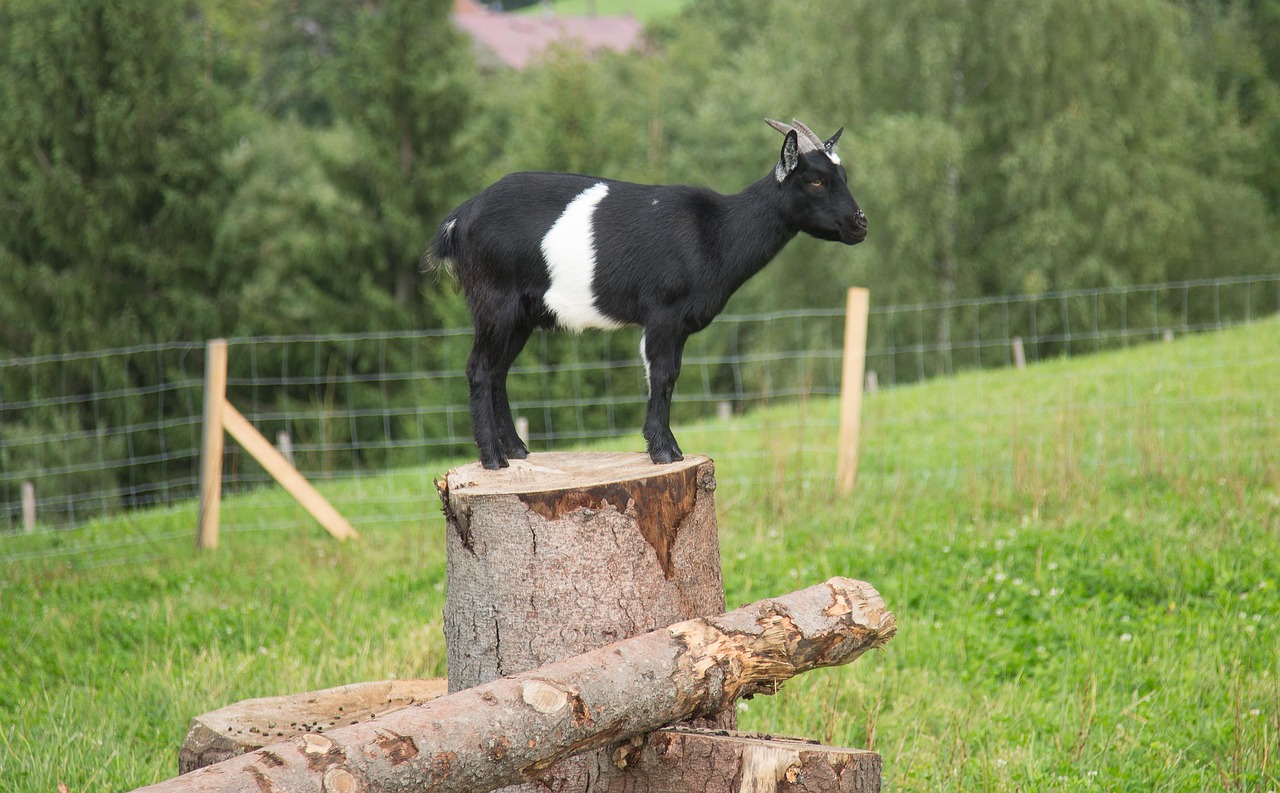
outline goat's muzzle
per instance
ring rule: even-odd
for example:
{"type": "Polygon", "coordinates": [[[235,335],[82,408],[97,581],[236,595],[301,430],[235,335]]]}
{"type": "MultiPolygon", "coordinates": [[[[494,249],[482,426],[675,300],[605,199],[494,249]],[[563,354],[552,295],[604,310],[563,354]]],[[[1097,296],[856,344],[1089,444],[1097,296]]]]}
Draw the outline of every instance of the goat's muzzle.
{"type": "Polygon", "coordinates": [[[866,216],[860,208],[854,212],[852,225],[846,229],[842,229],[842,241],[847,244],[852,245],[862,242],[866,239],[868,226],[866,216]]]}

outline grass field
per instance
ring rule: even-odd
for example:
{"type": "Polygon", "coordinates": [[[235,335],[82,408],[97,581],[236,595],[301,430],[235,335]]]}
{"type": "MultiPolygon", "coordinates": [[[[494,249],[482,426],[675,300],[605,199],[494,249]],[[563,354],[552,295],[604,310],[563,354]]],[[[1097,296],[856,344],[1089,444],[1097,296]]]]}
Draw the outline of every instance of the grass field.
{"type": "MultiPolygon", "coordinates": [[[[643,22],[677,15],[687,4],[687,0],[554,0],[550,7],[556,14],[576,16],[595,15],[599,16],[630,15],[643,22]]],[[[544,13],[547,9],[540,3],[520,9],[521,13],[544,13]]]]}
{"type": "MultiPolygon", "coordinates": [[[[740,708],[743,729],[802,735],[882,752],[888,791],[1280,791],[1280,323],[1270,321],[1231,331],[1012,371],[977,372],[867,397],[861,480],[854,496],[836,497],[824,483],[794,484],[805,467],[831,465],[811,450],[829,447],[835,403],[816,399],[679,431],[683,448],[722,458],[721,478],[780,483],[717,489],[728,600],[732,606],[847,574],[874,583],[898,617],[899,633],[886,649],[844,668],[814,672],[740,708]]],[[[191,547],[195,507],[139,514],[69,532],[5,539],[0,551],[23,558],[0,568],[0,790],[125,790],[171,776],[189,717],[235,700],[388,677],[443,676],[443,524],[429,479],[458,461],[441,460],[438,466],[323,486],[332,494],[366,496],[367,512],[348,515],[365,536],[342,546],[330,540],[273,490],[228,499],[222,549],[198,556],[191,547]],[[98,545],[93,553],[42,557],[67,542],[98,545]],[[386,515],[386,494],[417,498],[414,508],[386,515]],[[291,519],[289,530],[254,530],[291,519]]],[[[602,448],[633,447],[631,437],[602,448]]]]}

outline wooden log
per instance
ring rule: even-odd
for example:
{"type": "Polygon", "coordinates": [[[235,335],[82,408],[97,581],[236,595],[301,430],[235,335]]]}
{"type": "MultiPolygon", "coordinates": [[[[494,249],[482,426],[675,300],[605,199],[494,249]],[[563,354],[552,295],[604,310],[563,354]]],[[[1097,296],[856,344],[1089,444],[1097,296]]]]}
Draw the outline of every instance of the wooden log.
{"type": "MultiPolygon", "coordinates": [[[[754,735],[718,730],[681,727],[656,730],[619,746],[606,755],[608,762],[594,770],[594,793],[738,793],[745,790],[760,793],[875,793],[879,791],[882,766],[880,755],[866,750],[823,746],[814,741],[769,735],[754,735]]],[[[275,700],[295,700],[293,696],[245,701],[199,717],[195,721],[239,734],[230,757],[260,748],[270,742],[261,726],[272,720],[282,725],[288,738],[306,732],[296,726],[297,710],[275,700]]],[[[310,709],[311,718],[324,719],[334,715],[327,712],[346,703],[345,714],[379,704],[377,696],[367,696],[360,690],[368,686],[384,687],[389,683],[437,683],[442,692],[448,683],[441,679],[430,681],[387,681],[375,684],[360,684],[295,696],[299,699],[329,694],[329,709],[310,709]],[[359,692],[354,695],[344,695],[349,688],[359,692]]],[[[181,773],[222,761],[209,753],[189,759],[196,764],[181,773]]],[[[384,714],[405,705],[383,705],[384,714]]]]}
{"type": "MultiPolygon", "coordinates": [[[[707,457],[689,456],[679,463],[655,466],[645,453],[537,453],[500,471],[487,471],[477,462],[452,470],[438,485],[446,517],[447,593],[444,622],[451,692],[531,669],[675,623],[725,611],[714,500],[714,465],[707,457]]],[[[608,766],[608,758],[580,756],[546,771],[537,786],[558,790],[583,789],[598,776],[594,769],[608,766]]],[[[736,712],[729,710],[699,724],[727,729],[736,726],[736,712]]],[[[522,785],[505,793],[536,793],[534,785],[522,785]]]]}
{"type": "Polygon", "coordinates": [[[630,772],[625,777],[603,773],[600,778],[608,781],[596,789],[601,793],[868,793],[879,793],[883,763],[879,755],[868,750],[830,747],[802,739],[683,728],[672,728],[651,732],[644,739],[625,744],[614,751],[614,765],[630,772]]]}
{"type": "Polygon", "coordinates": [[[416,703],[434,700],[447,693],[447,680],[439,678],[422,680],[394,680],[360,683],[298,694],[245,700],[194,718],[179,753],[178,766],[180,775],[211,765],[279,741],[311,732],[318,732],[373,719],[416,703]]]}
{"type": "Polygon", "coordinates": [[[847,663],[890,640],[896,628],[893,616],[870,584],[837,577],[826,583],[717,616],[686,621],[533,670],[320,734],[308,733],[143,789],[157,793],[204,791],[320,790],[332,793],[419,791],[481,793],[537,775],[558,760],[585,751],[612,746],[667,724],[721,711],[741,696],[773,693],[784,680],[810,669],[847,663]]]}

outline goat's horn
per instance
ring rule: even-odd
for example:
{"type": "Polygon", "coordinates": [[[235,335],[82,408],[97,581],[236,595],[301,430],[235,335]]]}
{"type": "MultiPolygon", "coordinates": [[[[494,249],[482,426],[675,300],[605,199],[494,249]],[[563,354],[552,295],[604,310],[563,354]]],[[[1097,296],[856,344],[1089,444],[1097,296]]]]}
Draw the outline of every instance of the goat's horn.
{"type": "Polygon", "coordinates": [[[767,123],[776,130],[785,135],[789,132],[793,130],[793,127],[783,122],[768,118],[764,118],[767,123]]]}
{"type": "Polygon", "coordinates": [[[823,150],[823,145],[809,129],[800,124],[798,128],[777,120],[766,118],[766,122],[784,135],[793,131],[797,132],[798,153],[802,153],[823,150]]]}
{"type": "MultiPolygon", "coordinates": [[[[825,150],[825,143],[809,128],[797,119],[793,118],[792,125],[803,137],[808,138],[809,142],[813,144],[813,148],[817,150],[825,150]]],[[[806,148],[802,146],[802,150],[806,148]]]]}

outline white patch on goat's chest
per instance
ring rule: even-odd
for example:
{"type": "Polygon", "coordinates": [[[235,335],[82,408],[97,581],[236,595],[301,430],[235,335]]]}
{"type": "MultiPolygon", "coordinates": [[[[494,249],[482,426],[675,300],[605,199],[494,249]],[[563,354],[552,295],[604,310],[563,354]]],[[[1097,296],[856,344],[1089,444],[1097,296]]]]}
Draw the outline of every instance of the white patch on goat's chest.
{"type": "Polygon", "coordinates": [[[541,245],[550,278],[550,287],[544,296],[544,301],[562,327],[575,331],[591,328],[616,329],[625,325],[606,316],[595,306],[593,283],[596,261],[593,228],[593,215],[598,205],[608,192],[608,184],[598,183],[582,192],[571,201],[543,239],[541,245]]]}

